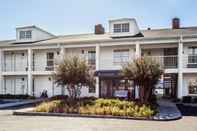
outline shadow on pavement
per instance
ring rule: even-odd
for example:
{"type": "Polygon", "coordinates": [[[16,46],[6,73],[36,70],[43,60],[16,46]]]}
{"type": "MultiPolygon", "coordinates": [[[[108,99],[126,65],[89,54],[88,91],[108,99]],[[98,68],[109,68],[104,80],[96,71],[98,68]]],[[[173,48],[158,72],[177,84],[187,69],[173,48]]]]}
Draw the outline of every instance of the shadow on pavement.
{"type": "Polygon", "coordinates": [[[180,104],[177,104],[178,109],[180,110],[183,116],[197,116],[197,107],[180,104]]]}

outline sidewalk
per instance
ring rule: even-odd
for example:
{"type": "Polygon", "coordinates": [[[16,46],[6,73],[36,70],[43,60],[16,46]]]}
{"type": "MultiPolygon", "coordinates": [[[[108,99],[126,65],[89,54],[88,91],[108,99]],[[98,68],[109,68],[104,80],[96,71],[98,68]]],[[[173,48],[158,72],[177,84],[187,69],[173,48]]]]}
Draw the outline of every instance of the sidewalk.
{"type": "Polygon", "coordinates": [[[43,99],[36,99],[32,100],[28,100],[20,101],[12,103],[1,104],[0,107],[0,109],[4,109],[12,107],[16,107],[25,105],[37,103],[43,101],[43,99]]]}
{"type": "Polygon", "coordinates": [[[159,113],[154,116],[154,119],[157,120],[173,120],[182,118],[182,115],[178,108],[177,108],[175,103],[173,103],[169,100],[163,99],[159,99],[157,103],[158,103],[159,107],[158,106],[159,113]]]}

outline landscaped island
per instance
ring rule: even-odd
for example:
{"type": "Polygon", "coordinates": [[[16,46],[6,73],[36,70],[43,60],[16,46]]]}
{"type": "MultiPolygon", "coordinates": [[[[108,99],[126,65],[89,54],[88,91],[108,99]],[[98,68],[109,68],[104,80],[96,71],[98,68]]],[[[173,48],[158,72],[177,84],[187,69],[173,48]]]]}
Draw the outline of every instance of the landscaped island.
{"type": "Polygon", "coordinates": [[[37,106],[34,111],[37,112],[57,113],[79,114],[96,115],[105,115],[118,116],[137,117],[150,117],[154,115],[155,113],[155,111],[149,106],[143,105],[139,105],[134,102],[130,101],[115,99],[105,99],[84,98],[73,101],[68,100],[70,99],[57,100],[53,100],[44,102],[37,106]]]}

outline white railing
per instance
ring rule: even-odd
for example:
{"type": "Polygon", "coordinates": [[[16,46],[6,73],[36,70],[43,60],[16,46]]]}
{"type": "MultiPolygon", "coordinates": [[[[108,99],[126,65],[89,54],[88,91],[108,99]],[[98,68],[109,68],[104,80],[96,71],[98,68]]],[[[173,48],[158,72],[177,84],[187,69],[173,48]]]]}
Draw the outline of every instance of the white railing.
{"type": "MultiPolygon", "coordinates": [[[[44,62],[42,61],[38,62],[40,61],[33,61],[32,64],[32,71],[54,71],[56,67],[57,67],[60,62],[59,60],[55,60],[54,63],[55,64],[51,66],[47,66],[47,62],[45,60],[44,62]]],[[[95,61],[87,61],[87,63],[90,69],[96,70],[94,69],[96,68],[95,61]]]]}
{"type": "Polygon", "coordinates": [[[4,63],[3,67],[3,71],[8,72],[25,71],[28,71],[28,66],[27,61],[13,61],[5,60],[4,63]]]}
{"type": "MultiPolygon", "coordinates": [[[[129,59],[125,59],[125,58],[121,60],[115,60],[112,58],[100,58],[99,64],[99,68],[102,70],[103,69],[110,70],[117,69],[121,69],[121,67],[129,62],[131,62],[136,58],[134,57],[130,57],[129,59]]],[[[166,69],[177,68],[178,64],[178,57],[175,55],[171,55],[167,56],[147,56],[159,63],[162,67],[166,69]]],[[[11,61],[5,61],[4,64],[4,71],[28,71],[28,66],[27,62],[21,61],[9,62],[11,61]]],[[[54,71],[54,70],[58,63],[55,60],[54,62],[54,66],[47,66],[47,65],[46,61],[32,61],[32,71],[54,71]]],[[[186,61],[186,63],[185,67],[186,67],[190,68],[195,66],[196,65],[197,65],[197,55],[195,56],[187,56],[182,60],[186,61]]],[[[93,61],[89,61],[89,65],[91,69],[95,69],[95,62],[93,61]]],[[[184,61],[183,63],[185,63],[184,61]]],[[[197,68],[197,66],[195,67],[197,68]]],[[[88,61],[87,62],[88,64],[88,61]]]]}
{"type": "MultiPolygon", "coordinates": [[[[177,68],[178,66],[178,57],[175,55],[170,55],[168,56],[146,56],[149,58],[155,61],[161,65],[164,69],[170,69],[177,68]]],[[[136,57],[131,57],[133,58],[118,60],[120,61],[116,61],[112,58],[105,59],[107,58],[105,58],[100,60],[100,68],[103,69],[121,69],[122,67],[123,66],[129,62],[132,62],[135,58],[136,57]]]]}
{"type": "Polygon", "coordinates": [[[146,56],[148,57],[160,64],[164,69],[166,69],[177,68],[178,66],[178,56],[176,55],[170,55],[166,56],[146,56]]]}

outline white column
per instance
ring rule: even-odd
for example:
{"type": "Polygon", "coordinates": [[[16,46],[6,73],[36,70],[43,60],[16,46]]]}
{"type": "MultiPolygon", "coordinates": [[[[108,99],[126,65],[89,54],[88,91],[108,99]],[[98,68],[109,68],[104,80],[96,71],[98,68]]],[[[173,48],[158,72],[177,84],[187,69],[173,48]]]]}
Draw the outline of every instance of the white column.
{"type": "MultiPolygon", "coordinates": [[[[96,46],[96,71],[99,71],[100,67],[100,46],[98,43],[96,46]]],[[[99,77],[96,77],[96,83],[95,88],[96,86],[96,91],[95,96],[98,97],[99,97],[99,77]]]]}
{"type": "Polygon", "coordinates": [[[63,60],[65,53],[65,48],[61,47],[60,50],[60,59],[63,60]]]}
{"type": "Polygon", "coordinates": [[[183,66],[182,68],[183,64],[183,46],[182,37],[181,35],[178,45],[178,88],[177,86],[178,90],[178,98],[182,98],[183,83],[183,66]]]}
{"type": "Polygon", "coordinates": [[[33,95],[33,93],[32,90],[33,92],[32,87],[32,80],[33,82],[32,77],[32,50],[30,47],[28,50],[28,93],[29,95],[33,95]]]}
{"type": "MultiPolygon", "coordinates": [[[[141,56],[141,52],[140,45],[141,44],[137,43],[135,45],[135,58],[140,58],[141,56]]],[[[139,88],[136,84],[135,91],[135,99],[138,99],[139,97],[139,88]]]]}
{"type": "Polygon", "coordinates": [[[96,70],[99,70],[100,64],[100,45],[98,43],[96,46],[96,70]]]}
{"type": "Polygon", "coordinates": [[[4,60],[3,61],[4,56],[3,52],[0,48],[0,94],[3,94],[4,92],[4,78],[2,74],[3,70],[4,60]]]}
{"type": "Polygon", "coordinates": [[[140,45],[139,43],[136,43],[135,48],[135,57],[138,58],[141,56],[141,52],[140,45]]]}
{"type": "MultiPolygon", "coordinates": [[[[60,62],[64,59],[65,53],[65,48],[61,47],[60,50],[60,62]]],[[[63,85],[61,88],[61,94],[64,95],[65,95],[65,87],[63,85]]]]}

